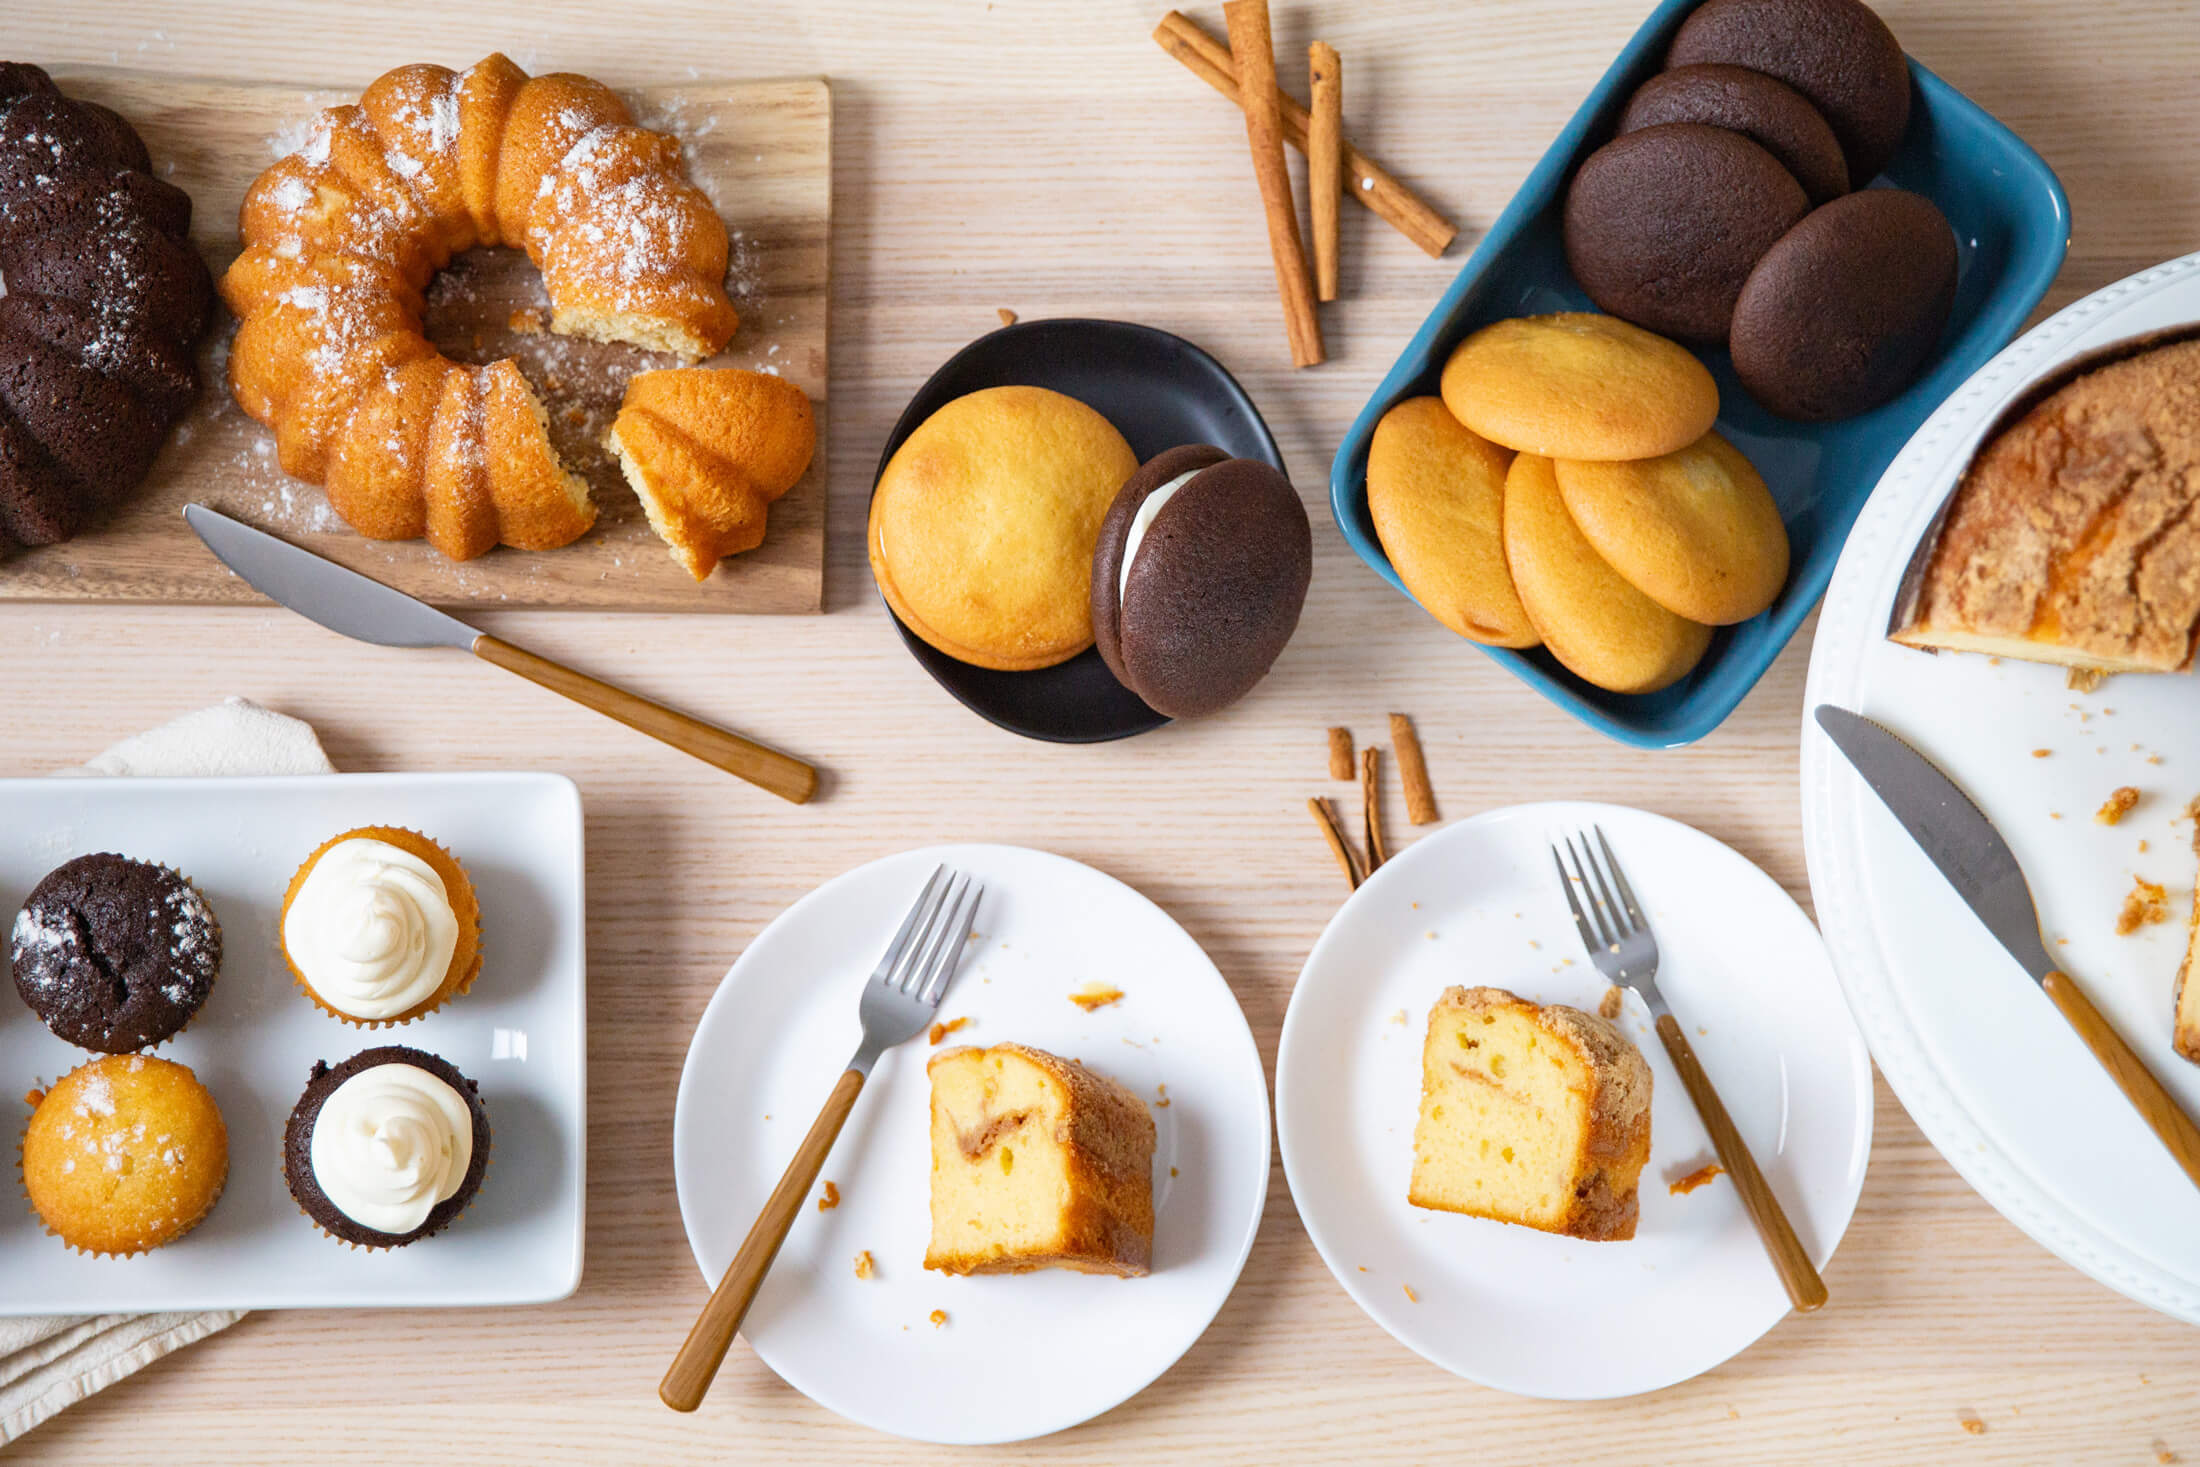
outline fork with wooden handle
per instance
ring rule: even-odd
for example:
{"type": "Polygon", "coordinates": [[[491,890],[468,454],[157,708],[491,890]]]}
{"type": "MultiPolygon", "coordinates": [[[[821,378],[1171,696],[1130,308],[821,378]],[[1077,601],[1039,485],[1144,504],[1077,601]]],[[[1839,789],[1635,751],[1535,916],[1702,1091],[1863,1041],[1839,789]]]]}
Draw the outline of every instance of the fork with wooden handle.
{"type": "Polygon", "coordinates": [[[1827,1289],[1787,1217],[1655,983],[1659,954],[1655,938],[1601,828],[1596,828],[1594,850],[1586,833],[1565,843],[1574,869],[1554,844],[1552,854],[1570,910],[1594,965],[1609,983],[1636,990],[1654,1017],[1655,1027],[1709,1133],[1720,1162],[1731,1177],[1796,1311],[1815,1311],[1827,1301],[1827,1289]]]}
{"type": "Polygon", "coordinates": [[[935,870],[862,990],[858,1008],[863,1034],[859,1045],[662,1380],[658,1393],[665,1404],[684,1413],[698,1408],[879,1056],[924,1031],[936,1012],[967,945],[984,887],[941,866],[935,870]]]}

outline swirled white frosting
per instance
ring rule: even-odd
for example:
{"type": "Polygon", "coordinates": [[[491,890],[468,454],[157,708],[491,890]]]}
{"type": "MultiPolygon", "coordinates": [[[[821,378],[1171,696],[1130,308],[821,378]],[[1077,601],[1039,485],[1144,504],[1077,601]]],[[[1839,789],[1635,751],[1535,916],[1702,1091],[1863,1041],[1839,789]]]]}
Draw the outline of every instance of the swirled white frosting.
{"type": "Polygon", "coordinates": [[[383,841],[361,837],[344,840],[321,853],[293,898],[283,920],[282,939],[286,951],[315,993],[332,1008],[357,1019],[388,1019],[425,1001],[445,980],[456,946],[459,925],[444,884],[433,868],[413,854],[383,841]]]}
{"type": "Polygon", "coordinates": [[[458,1191],[471,1163],[473,1119],[464,1098],[444,1080],[412,1064],[386,1063],[367,1068],[344,1081],[324,1100],[313,1129],[309,1150],[314,1179],[331,1203],[353,1221],[381,1233],[405,1234],[421,1226],[435,1206],[458,1191]]]}

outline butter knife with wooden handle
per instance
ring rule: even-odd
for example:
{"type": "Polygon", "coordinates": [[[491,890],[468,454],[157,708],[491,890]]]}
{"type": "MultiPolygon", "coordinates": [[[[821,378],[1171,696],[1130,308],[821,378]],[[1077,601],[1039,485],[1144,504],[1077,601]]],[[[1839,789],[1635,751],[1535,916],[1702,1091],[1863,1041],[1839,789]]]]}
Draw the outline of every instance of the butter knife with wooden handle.
{"type": "Polygon", "coordinates": [[[186,523],[227,567],[277,603],[347,637],[385,646],[457,648],[510,671],[793,803],[805,803],[816,789],[816,770],[802,761],[589,676],[490,635],[397,590],[199,503],[185,506],[186,523]]]}

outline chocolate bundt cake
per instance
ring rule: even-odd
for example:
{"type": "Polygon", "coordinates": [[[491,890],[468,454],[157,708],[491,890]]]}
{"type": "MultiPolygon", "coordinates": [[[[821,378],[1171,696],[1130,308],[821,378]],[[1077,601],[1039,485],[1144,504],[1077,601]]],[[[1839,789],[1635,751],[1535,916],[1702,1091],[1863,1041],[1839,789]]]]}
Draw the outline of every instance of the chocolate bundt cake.
{"type": "Polygon", "coordinates": [[[97,512],[143,481],[169,429],[197,393],[192,344],[206,324],[212,296],[210,275],[187,236],[191,207],[188,195],[151,174],[149,153],[131,126],[108,107],[64,97],[44,70],[28,63],[0,62],[0,546],[50,544],[71,538],[97,512]]]}

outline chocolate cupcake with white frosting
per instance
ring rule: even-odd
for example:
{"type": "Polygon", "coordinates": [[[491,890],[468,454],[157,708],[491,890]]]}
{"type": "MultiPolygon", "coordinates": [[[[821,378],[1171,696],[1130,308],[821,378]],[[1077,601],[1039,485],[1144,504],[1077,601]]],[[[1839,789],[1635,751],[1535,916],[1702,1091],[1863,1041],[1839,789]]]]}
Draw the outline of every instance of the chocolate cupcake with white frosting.
{"type": "Polygon", "coordinates": [[[414,831],[393,827],[363,827],[336,835],[313,852],[295,874],[283,901],[279,943],[297,984],[318,1007],[348,1024],[371,1028],[405,1023],[427,1014],[470,988],[481,965],[479,904],[467,873],[442,845],[414,831]]]}
{"type": "Polygon", "coordinates": [[[285,1128],[284,1176],[295,1202],[320,1231],[344,1243],[376,1250],[406,1246],[443,1230],[465,1210],[480,1189],[489,1162],[491,1138],[488,1116],[476,1084],[439,1056],[401,1045],[367,1049],[334,1066],[317,1062],[285,1128]]]}

